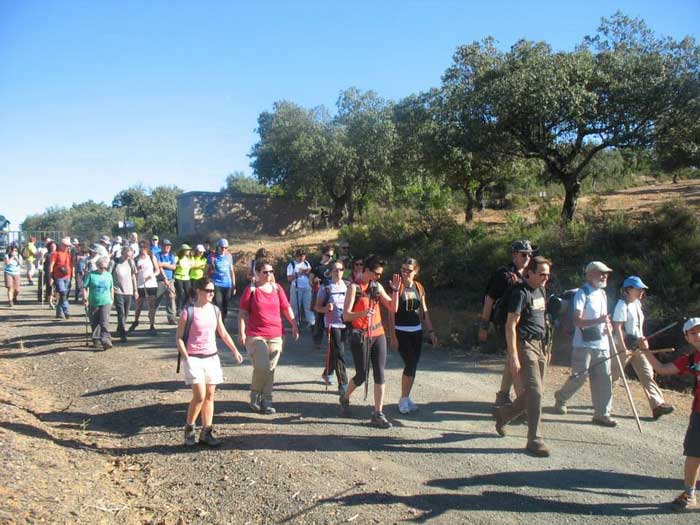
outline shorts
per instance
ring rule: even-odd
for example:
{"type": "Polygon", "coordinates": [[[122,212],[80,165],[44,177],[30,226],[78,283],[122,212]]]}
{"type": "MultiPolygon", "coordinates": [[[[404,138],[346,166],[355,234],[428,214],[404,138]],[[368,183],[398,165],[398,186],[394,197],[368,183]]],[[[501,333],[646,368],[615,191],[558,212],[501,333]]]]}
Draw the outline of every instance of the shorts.
{"type": "Polygon", "coordinates": [[[700,413],[693,411],[691,414],[689,425],[685,437],[683,447],[683,456],[697,457],[700,458],[700,413]]]}
{"type": "Polygon", "coordinates": [[[223,372],[218,354],[214,356],[203,358],[190,357],[184,361],[184,368],[185,382],[187,385],[198,384],[219,384],[223,382],[223,372]]]}
{"type": "Polygon", "coordinates": [[[138,288],[138,297],[143,298],[147,296],[150,297],[156,297],[157,293],[157,287],[148,287],[144,288],[138,288]]]}
{"type": "Polygon", "coordinates": [[[12,275],[6,272],[4,273],[5,279],[5,288],[12,288],[16,290],[20,288],[21,282],[20,275],[12,275]]]}

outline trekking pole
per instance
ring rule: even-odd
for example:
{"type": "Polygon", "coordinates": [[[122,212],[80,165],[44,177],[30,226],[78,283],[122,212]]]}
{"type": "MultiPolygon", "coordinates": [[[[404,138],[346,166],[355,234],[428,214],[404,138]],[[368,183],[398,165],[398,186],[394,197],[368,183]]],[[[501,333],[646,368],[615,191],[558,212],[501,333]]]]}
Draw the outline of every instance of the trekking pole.
{"type": "MultiPolygon", "coordinates": [[[[370,368],[370,343],[372,330],[372,317],[368,317],[367,329],[367,333],[365,339],[365,364],[364,399],[366,402],[368,395],[369,370],[370,368]]],[[[370,311],[375,307],[375,301],[370,299],[370,311]]]]}
{"type": "Polygon", "coordinates": [[[86,333],[86,347],[90,346],[89,322],[88,308],[87,304],[84,304],[85,325],[86,333]]]}
{"type": "Polygon", "coordinates": [[[326,392],[328,391],[330,370],[329,370],[331,358],[330,359],[331,353],[331,328],[330,323],[327,329],[327,343],[326,360],[326,364],[324,378],[325,382],[326,392]]]}
{"type": "MultiPolygon", "coordinates": [[[[577,378],[587,373],[592,369],[604,363],[608,360],[614,359],[617,356],[619,360],[619,356],[627,352],[623,350],[614,353],[605,359],[601,360],[582,371],[571,375],[572,377],[577,378]]],[[[655,337],[677,325],[679,321],[676,321],[666,326],[661,329],[654,332],[644,339],[648,340],[655,337]]],[[[652,353],[662,353],[666,352],[673,351],[673,349],[663,349],[663,351],[652,351],[652,353]]],[[[636,347],[631,350],[635,351],[636,347]]]]}
{"type": "Polygon", "coordinates": [[[606,322],[605,326],[608,337],[618,365],[621,371],[621,374],[629,402],[635,417],[635,420],[640,433],[642,433],[642,429],[636,407],[634,403],[630,388],[619,357],[614,340],[612,333],[609,326],[607,322],[606,322]]]}

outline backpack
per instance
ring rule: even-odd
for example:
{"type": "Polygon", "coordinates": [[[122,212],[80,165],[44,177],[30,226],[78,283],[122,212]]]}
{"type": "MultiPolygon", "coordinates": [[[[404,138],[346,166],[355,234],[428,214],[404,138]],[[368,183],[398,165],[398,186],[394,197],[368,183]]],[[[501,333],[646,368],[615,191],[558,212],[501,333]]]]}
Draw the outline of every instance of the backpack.
{"type": "MultiPolygon", "coordinates": [[[[186,307],[187,317],[182,338],[181,338],[186,347],[189,337],[191,327],[193,320],[194,307],[191,303],[186,307]]],[[[220,318],[220,309],[214,304],[211,305],[215,308],[214,309],[217,321],[217,325],[220,318]]],[[[177,362],[176,373],[180,372],[181,355],[178,351],[178,357],[177,362]]]]}
{"type": "Polygon", "coordinates": [[[491,312],[490,320],[497,326],[505,326],[508,314],[508,304],[511,292],[513,288],[522,282],[521,278],[517,273],[512,271],[509,267],[504,266],[499,268],[489,282],[486,290],[490,289],[494,278],[504,273],[508,278],[509,283],[504,292],[494,303],[491,312]]]}
{"type": "MultiPolygon", "coordinates": [[[[325,291],[324,296],[324,300],[322,304],[323,307],[327,306],[333,293],[331,291],[331,286],[332,285],[328,284],[323,286],[323,287],[325,291]]],[[[347,292],[347,284],[345,291],[341,294],[346,294],[347,292]]],[[[339,295],[342,293],[338,291],[335,295],[339,295]]]]}

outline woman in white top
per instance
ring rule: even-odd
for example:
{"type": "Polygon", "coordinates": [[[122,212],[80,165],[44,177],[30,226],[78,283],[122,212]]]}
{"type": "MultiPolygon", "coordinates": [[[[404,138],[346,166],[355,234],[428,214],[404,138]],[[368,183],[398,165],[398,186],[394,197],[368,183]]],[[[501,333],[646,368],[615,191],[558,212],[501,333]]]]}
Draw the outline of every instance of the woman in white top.
{"type": "Polygon", "coordinates": [[[136,302],[136,308],[133,322],[128,331],[130,333],[134,331],[138,325],[144,299],[147,299],[148,309],[148,315],[150,323],[149,334],[153,335],[156,333],[155,326],[155,312],[156,314],[155,302],[157,291],[157,277],[161,272],[159,264],[155,257],[151,254],[149,245],[147,241],[143,240],[139,242],[139,254],[135,261],[136,267],[136,279],[138,296],[136,302]]]}
{"type": "MultiPolygon", "coordinates": [[[[638,276],[629,276],[624,280],[621,292],[621,298],[617,301],[612,318],[617,345],[617,351],[625,353],[619,357],[624,369],[627,363],[631,364],[646,394],[655,420],[662,416],[673,412],[674,407],[666,403],[660,389],[655,381],[653,368],[645,356],[640,351],[633,351],[648,349],[648,344],[644,339],[643,329],[644,317],[641,302],[645,292],[648,288],[638,276]]],[[[617,364],[617,359],[612,359],[612,378],[614,382],[621,376],[622,372],[617,364]]]]}

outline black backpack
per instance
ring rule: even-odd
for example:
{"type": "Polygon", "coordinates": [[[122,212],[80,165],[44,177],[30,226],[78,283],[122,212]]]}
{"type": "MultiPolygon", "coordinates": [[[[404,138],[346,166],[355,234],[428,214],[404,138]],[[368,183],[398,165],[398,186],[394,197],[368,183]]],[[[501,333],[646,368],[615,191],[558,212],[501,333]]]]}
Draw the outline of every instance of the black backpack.
{"type": "Polygon", "coordinates": [[[508,276],[509,283],[501,297],[497,298],[493,305],[490,318],[494,325],[499,326],[505,326],[508,314],[508,303],[512,291],[516,286],[522,282],[520,276],[509,268],[505,266],[498,269],[490,281],[487,290],[490,289],[493,279],[497,276],[504,274],[508,276]]]}

